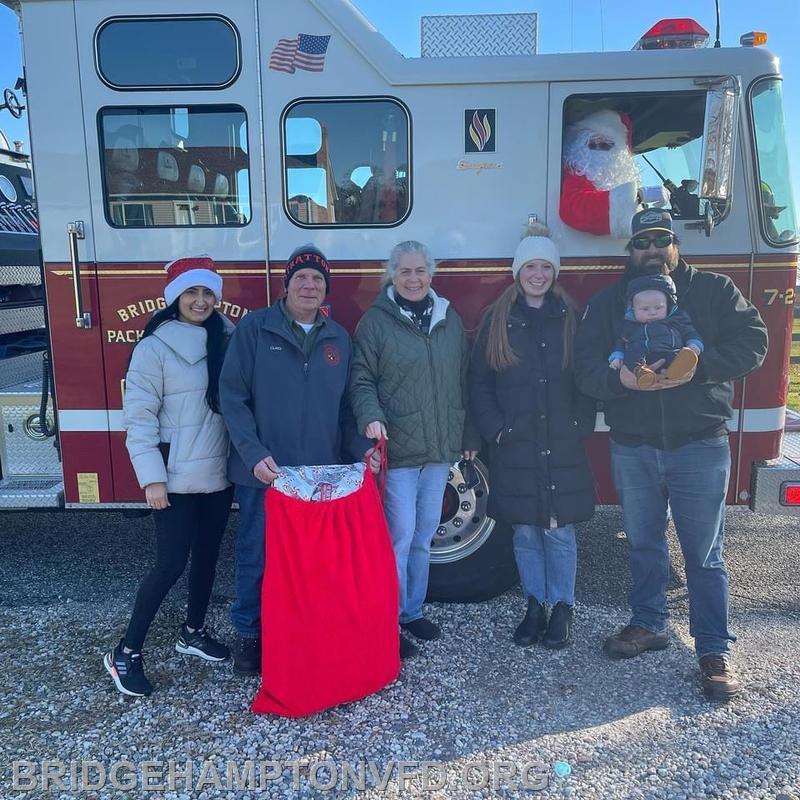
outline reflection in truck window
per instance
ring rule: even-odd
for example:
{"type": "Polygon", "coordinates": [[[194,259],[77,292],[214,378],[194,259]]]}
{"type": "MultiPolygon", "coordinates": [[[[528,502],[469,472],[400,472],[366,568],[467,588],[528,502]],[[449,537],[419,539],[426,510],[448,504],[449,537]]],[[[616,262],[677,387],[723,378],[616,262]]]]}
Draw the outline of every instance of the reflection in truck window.
{"type": "Polygon", "coordinates": [[[409,117],[404,107],[392,99],[303,101],[293,104],[284,114],[283,135],[285,207],[290,219],[301,225],[379,226],[396,224],[407,215],[410,205],[410,191],[408,175],[409,153],[409,117]]]}
{"type": "Polygon", "coordinates": [[[646,93],[603,95],[577,95],[567,98],[564,107],[564,136],[562,152],[562,192],[560,212],[563,221],[574,228],[598,235],[627,236],[631,217],[644,203],[669,208],[677,219],[695,219],[701,216],[698,189],[700,176],[705,108],[705,92],[699,91],[679,93],[646,93]]]}
{"type": "Polygon", "coordinates": [[[105,108],[99,112],[100,145],[103,156],[104,192],[107,218],[112,226],[122,227],[181,226],[240,226],[250,221],[249,178],[249,163],[245,112],[241,108],[230,106],[190,106],[179,108],[160,107],[144,108],[105,108]]]}
{"type": "Polygon", "coordinates": [[[764,235],[769,243],[776,245],[790,244],[798,240],[798,231],[790,174],[782,105],[782,81],[777,78],[770,78],[756,83],[751,92],[751,110],[758,162],[759,190],[759,204],[764,235]]]}

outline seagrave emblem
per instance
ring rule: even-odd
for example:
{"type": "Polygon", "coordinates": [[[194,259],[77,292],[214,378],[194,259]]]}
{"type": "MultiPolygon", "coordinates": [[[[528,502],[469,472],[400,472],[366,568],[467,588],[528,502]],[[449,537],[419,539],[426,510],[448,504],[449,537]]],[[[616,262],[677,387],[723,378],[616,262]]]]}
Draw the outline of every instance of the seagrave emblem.
{"type": "Polygon", "coordinates": [[[496,111],[493,107],[485,109],[466,109],[464,118],[465,132],[465,153],[471,153],[495,152],[496,138],[496,111]]]}

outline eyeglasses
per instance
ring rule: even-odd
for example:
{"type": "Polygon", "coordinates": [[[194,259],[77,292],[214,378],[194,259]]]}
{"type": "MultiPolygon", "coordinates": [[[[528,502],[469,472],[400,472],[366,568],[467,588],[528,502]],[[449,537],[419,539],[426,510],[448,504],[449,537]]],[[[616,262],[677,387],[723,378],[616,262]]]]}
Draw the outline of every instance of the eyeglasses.
{"type": "Polygon", "coordinates": [[[642,236],[632,237],[631,244],[634,249],[643,251],[649,249],[652,243],[657,248],[666,248],[674,242],[674,236],[670,233],[665,233],[654,237],[642,236]]]}

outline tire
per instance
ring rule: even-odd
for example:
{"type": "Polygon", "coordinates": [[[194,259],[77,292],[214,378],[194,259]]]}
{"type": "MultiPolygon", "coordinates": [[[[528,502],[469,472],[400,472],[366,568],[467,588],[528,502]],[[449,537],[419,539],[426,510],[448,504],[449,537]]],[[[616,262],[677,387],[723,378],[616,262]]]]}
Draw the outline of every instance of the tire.
{"type": "Polygon", "coordinates": [[[511,526],[496,522],[485,514],[489,491],[486,468],[477,458],[475,463],[480,479],[478,486],[468,488],[457,464],[451,468],[445,493],[441,522],[434,536],[431,548],[431,562],[427,597],[428,601],[451,602],[477,602],[491,599],[515,585],[519,580],[513,553],[511,526]]]}

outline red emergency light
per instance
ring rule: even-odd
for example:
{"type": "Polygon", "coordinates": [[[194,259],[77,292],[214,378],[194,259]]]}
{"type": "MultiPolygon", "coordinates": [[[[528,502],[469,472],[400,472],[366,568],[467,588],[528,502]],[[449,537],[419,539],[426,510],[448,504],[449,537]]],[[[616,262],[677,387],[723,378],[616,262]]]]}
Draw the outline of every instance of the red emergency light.
{"type": "Polygon", "coordinates": [[[796,483],[785,483],[781,485],[780,496],[780,504],[784,506],[800,506],[800,484],[796,483]]]}
{"type": "Polygon", "coordinates": [[[633,49],[638,50],[672,49],[685,48],[701,48],[707,45],[709,38],[708,32],[697,22],[689,18],[679,18],[675,19],[665,19],[658,22],[641,37],[633,49]]]}

